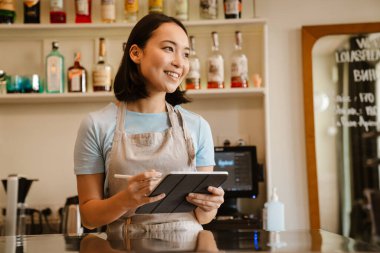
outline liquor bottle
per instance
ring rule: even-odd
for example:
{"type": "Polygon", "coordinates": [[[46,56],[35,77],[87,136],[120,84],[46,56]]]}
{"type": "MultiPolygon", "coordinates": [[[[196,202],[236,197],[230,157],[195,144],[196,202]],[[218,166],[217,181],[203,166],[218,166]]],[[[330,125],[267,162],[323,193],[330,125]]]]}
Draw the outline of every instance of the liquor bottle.
{"type": "Polygon", "coordinates": [[[0,2],[0,23],[5,23],[10,24],[14,23],[16,14],[15,9],[14,0],[9,0],[5,1],[3,0],[1,1],[0,2]]]}
{"type": "Polygon", "coordinates": [[[24,11],[24,23],[40,23],[40,0],[25,0],[23,1],[24,11]]]}
{"type": "Polygon", "coordinates": [[[241,18],[242,5],[242,1],[240,0],[224,0],[224,14],[226,19],[236,19],[241,18]]]}
{"type": "Polygon", "coordinates": [[[206,19],[216,19],[218,15],[218,0],[200,0],[200,14],[201,18],[206,19]]]}
{"type": "Polygon", "coordinates": [[[115,22],[116,18],[116,11],[115,4],[115,0],[101,0],[101,19],[103,23],[111,23],[115,22]]]}
{"type": "Polygon", "coordinates": [[[105,60],[106,52],[106,48],[105,39],[100,37],[99,42],[99,52],[98,61],[95,65],[93,69],[92,75],[93,87],[93,91],[111,91],[112,85],[112,69],[111,65],[107,64],[105,60]]]}
{"type": "Polygon", "coordinates": [[[64,9],[64,1],[62,0],[51,0],[50,3],[50,23],[66,23],[66,13],[64,9]]]}
{"type": "Polygon", "coordinates": [[[68,83],[68,91],[71,92],[81,92],[85,93],[87,89],[87,73],[86,69],[82,66],[80,64],[81,55],[78,51],[74,56],[74,65],[69,68],[67,73],[68,83]]]}
{"type": "Polygon", "coordinates": [[[46,60],[46,92],[51,93],[63,93],[64,91],[64,58],[60,53],[58,50],[59,48],[58,42],[54,41],[52,43],[52,51],[47,55],[46,60]]]}
{"type": "Polygon", "coordinates": [[[200,61],[196,54],[195,47],[195,40],[194,36],[190,36],[190,47],[189,64],[190,68],[186,78],[186,88],[187,90],[192,89],[200,89],[201,87],[200,74],[200,61]]]}
{"type": "Polygon", "coordinates": [[[90,23],[92,22],[92,18],[91,17],[92,15],[91,10],[92,0],[75,0],[75,14],[76,12],[75,18],[75,22],[78,23],[90,23]]]}
{"type": "Polygon", "coordinates": [[[247,88],[248,86],[248,61],[246,56],[242,51],[242,35],[240,31],[236,31],[235,34],[235,49],[232,55],[231,62],[231,88],[247,88]]]}
{"type": "Polygon", "coordinates": [[[125,20],[129,21],[130,22],[135,22],[137,21],[137,17],[139,9],[139,4],[138,0],[125,0],[124,5],[125,20]]]}
{"type": "Polygon", "coordinates": [[[188,20],[188,0],[176,0],[175,3],[175,18],[177,18],[179,20],[184,21],[188,20]]]}
{"type": "Polygon", "coordinates": [[[208,67],[208,75],[207,73],[208,82],[207,87],[210,88],[224,88],[224,60],[219,50],[219,46],[218,33],[216,32],[212,32],[212,52],[210,56],[208,58],[208,67]]]}
{"type": "Polygon", "coordinates": [[[163,13],[164,0],[149,0],[149,13],[163,13]]]}

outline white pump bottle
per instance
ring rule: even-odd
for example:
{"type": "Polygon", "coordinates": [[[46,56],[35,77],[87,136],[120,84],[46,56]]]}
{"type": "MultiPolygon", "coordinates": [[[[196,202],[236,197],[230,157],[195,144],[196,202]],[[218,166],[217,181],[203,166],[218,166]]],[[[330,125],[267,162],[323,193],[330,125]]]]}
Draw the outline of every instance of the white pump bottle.
{"type": "Polygon", "coordinates": [[[272,195],[271,196],[270,201],[266,202],[264,206],[265,208],[265,212],[264,210],[265,215],[264,220],[264,229],[268,231],[278,232],[283,231],[285,230],[284,209],[284,204],[278,200],[277,189],[274,187],[272,191],[272,195]]]}

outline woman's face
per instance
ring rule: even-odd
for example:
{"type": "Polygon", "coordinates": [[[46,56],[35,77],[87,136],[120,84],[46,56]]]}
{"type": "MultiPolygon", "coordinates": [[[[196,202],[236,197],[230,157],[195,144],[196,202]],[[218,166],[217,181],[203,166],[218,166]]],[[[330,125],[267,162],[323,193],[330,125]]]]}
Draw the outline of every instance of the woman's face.
{"type": "Polygon", "coordinates": [[[189,43],[187,35],[181,27],[174,23],[163,23],[153,32],[144,49],[138,52],[142,54],[138,59],[141,73],[147,82],[146,84],[149,94],[160,93],[165,92],[169,93],[174,92],[181,83],[189,71],[189,63],[188,59],[189,53],[189,43]]]}

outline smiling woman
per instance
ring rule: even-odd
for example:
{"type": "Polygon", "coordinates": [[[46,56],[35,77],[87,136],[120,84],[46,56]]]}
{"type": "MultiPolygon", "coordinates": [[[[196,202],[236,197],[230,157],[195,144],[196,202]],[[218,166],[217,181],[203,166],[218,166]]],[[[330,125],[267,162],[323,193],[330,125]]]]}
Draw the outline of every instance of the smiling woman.
{"type": "Polygon", "coordinates": [[[116,104],[111,104],[99,111],[90,114],[83,120],[79,130],[75,147],[74,165],[77,176],[78,193],[83,224],[90,229],[108,224],[109,231],[132,230],[138,228],[147,231],[174,230],[202,230],[201,224],[210,222],[214,218],[218,208],[223,202],[224,191],[220,188],[208,187],[209,194],[189,194],[185,199],[196,207],[193,212],[168,214],[145,214],[135,215],[135,210],[142,205],[161,200],[166,195],[148,196],[158,182],[157,178],[164,176],[172,171],[212,171],[214,165],[214,149],[211,131],[209,125],[201,116],[183,109],[180,105],[189,101],[178,87],[189,71],[189,41],[185,27],[176,19],[160,14],[149,14],[140,20],[132,30],[125,47],[121,64],[115,78],[115,95],[118,101],[116,104]],[[115,177],[116,174],[128,175],[124,178],[115,177]]]}

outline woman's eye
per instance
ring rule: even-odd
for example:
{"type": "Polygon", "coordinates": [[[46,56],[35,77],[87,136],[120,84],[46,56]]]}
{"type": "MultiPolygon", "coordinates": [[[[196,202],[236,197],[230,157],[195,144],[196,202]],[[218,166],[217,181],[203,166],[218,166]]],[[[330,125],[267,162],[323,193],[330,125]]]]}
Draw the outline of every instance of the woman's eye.
{"type": "Polygon", "coordinates": [[[184,53],[185,58],[189,58],[189,53],[187,52],[188,53],[184,53]]]}
{"type": "Polygon", "coordinates": [[[171,47],[164,47],[163,49],[166,51],[170,52],[174,52],[174,49],[171,47]]]}

